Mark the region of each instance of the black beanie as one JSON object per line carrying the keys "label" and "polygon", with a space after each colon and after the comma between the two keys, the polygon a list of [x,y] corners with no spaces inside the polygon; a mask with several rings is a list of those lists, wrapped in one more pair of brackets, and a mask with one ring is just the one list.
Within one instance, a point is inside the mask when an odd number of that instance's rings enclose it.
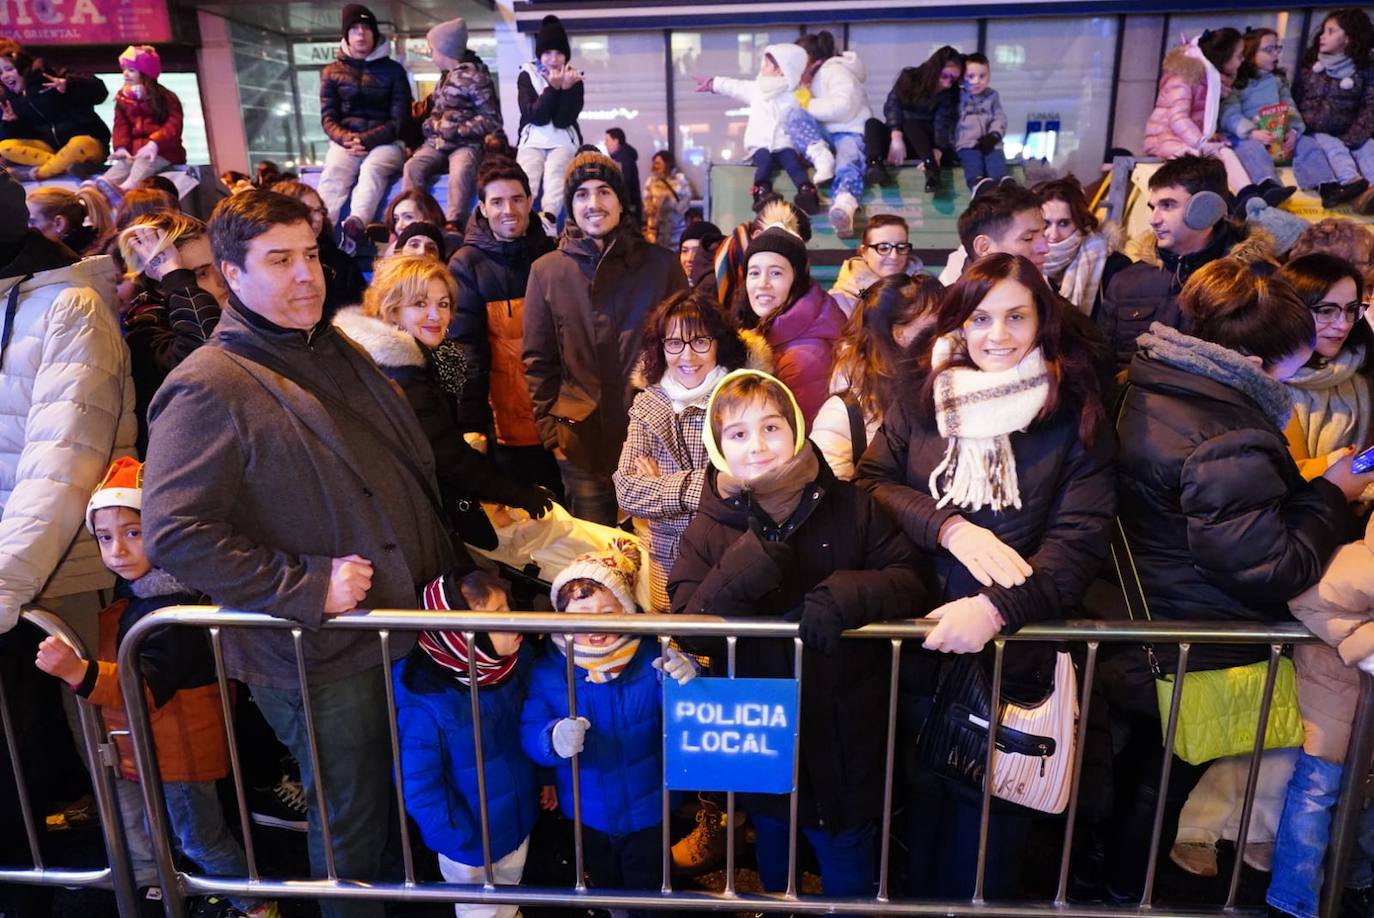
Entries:
{"label": "black beanie", "polygon": [[573,198],[578,187],[587,180],[603,180],[615,193],[623,210],[628,208],[627,194],[622,173],[613,159],[599,152],[580,152],[569,165],[565,178],[565,213],[571,215]]}
{"label": "black beanie", "polygon": [[418,220],[409,224],[398,235],[393,248],[394,252],[399,253],[407,241],[414,236],[423,235],[433,240],[438,247],[441,261],[446,253],[446,243],[441,229],[428,222]]}
{"label": "black beanie", "polygon": [[744,261],[746,272],[749,263],[755,255],[761,252],[771,252],[782,256],[789,262],[798,280],[808,276],[808,258],[805,244],[799,236],[779,226],[775,226],[767,229],[754,238],[749,244]]}
{"label": "black beanie", "polygon": [[5,169],[0,166],[0,245],[16,242],[24,237],[27,232],[30,214],[27,207],[25,188]]}
{"label": "black beanie", "polygon": [[544,16],[535,38],[535,58],[539,57],[547,50],[560,50],[566,58],[571,58],[570,43],[566,32],[558,17],[552,14]]}
{"label": "black beanie", "polygon": [[342,14],[342,36],[346,41],[350,29],[357,24],[367,25],[371,30],[374,36],[374,49],[381,44],[382,38],[376,17],[369,8],[361,4],[354,3],[344,7]]}

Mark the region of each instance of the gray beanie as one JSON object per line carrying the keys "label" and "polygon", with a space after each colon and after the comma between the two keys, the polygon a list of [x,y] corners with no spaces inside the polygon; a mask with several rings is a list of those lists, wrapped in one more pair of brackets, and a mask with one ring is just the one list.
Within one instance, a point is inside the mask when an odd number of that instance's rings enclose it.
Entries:
{"label": "gray beanie", "polygon": [[444,70],[451,69],[456,66],[467,48],[468,30],[464,19],[459,17],[435,25],[427,32],[427,38],[431,51],[431,58],[435,65]]}

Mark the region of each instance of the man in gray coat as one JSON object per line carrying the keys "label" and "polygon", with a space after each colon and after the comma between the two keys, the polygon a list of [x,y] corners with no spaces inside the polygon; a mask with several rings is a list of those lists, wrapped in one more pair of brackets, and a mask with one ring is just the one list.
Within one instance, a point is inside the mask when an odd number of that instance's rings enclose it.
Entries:
{"label": "man in gray coat", "polygon": [[[148,553],[152,562],[225,607],[264,612],[297,621],[305,627],[304,652],[338,876],[365,881],[379,878],[389,825],[390,759],[382,658],[371,634],[316,631],[325,618],[360,608],[417,608],[417,588],[453,564],[454,548],[438,513],[433,455],[408,402],[360,349],[321,318],[325,291],[316,242],[305,206],[283,195],[251,190],[220,202],[209,225],[212,249],[232,296],[213,337],[171,373],[151,404],[143,513]],[[324,851],[293,645],[287,631],[231,630],[223,637],[227,674],[248,684],[267,721],[300,762],[309,806],[309,851],[314,874],[325,875]],[[357,902],[325,904],[325,916],[382,915],[381,904]],[[392,639],[392,656],[404,655],[411,641]]]}

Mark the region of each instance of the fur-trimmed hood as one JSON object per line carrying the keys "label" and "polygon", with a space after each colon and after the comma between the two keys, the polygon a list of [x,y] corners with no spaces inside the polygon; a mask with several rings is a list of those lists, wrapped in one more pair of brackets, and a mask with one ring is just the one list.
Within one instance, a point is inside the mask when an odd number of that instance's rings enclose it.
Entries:
{"label": "fur-trimmed hood", "polygon": [[424,352],[418,341],[410,334],[378,318],[365,315],[359,305],[340,310],[332,320],[335,327],[367,352],[378,365],[384,368],[423,367],[427,364]]}
{"label": "fur-trimmed hood", "polygon": [[[1229,224],[1228,230],[1233,240],[1223,255],[1240,259],[1248,263],[1265,262],[1277,262],[1275,241],[1266,229],[1248,224]],[[1124,253],[1133,260],[1159,268],[1165,267],[1158,248],[1157,239],[1152,232],[1147,232],[1130,239],[1124,247]]]}
{"label": "fur-trimmed hood", "polygon": [[[764,337],[756,331],[748,329],[742,329],[738,332],[746,348],[746,362],[743,368],[771,373],[774,367],[774,362],[772,349]],[[632,385],[638,390],[649,391],[653,385],[649,382],[644,374],[643,358],[637,363],[631,377]]]}
{"label": "fur-trimmed hood", "polygon": [[1206,81],[1206,68],[1203,62],[1188,53],[1188,46],[1182,45],[1174,48],[1166,54],[1162,66],[1162,74],[1166,76],[1172,74],[1184,79],[1190,86],[1199,83]]}

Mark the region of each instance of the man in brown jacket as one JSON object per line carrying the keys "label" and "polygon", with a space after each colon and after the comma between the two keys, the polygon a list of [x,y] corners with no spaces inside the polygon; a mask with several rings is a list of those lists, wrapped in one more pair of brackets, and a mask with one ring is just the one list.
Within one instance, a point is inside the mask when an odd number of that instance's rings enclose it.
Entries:
{"label": "man in brown jacket", "polygon": [[668,295],[686,288],[686,279],[675,253],[647,243],[630,223],[620,220],[627,208],[627,191],[618,166],[602,153],[589,152],[578,155],[569,166],[565,186],[566,210],[571,216],[556,249],[533,264],[525,297],[523,356],[539,435],[558,460],[571,512],[579,518],[614,525],[618,514],[612,477],[628,430],[628,409],[633,398],[632,371],[642,352],[644,321],[649,311]]}
{"label": "man in brown jacket", "polygon": [[[316,631],[324,619],[357,608],[417,608],[417,587],[451,567],[455,548],[435,510],[437,495],[431,449],[408,403],[361,350],[323,319],[324,281],[307,210],[297,200],[269,192],[249,191],[221,201],[210,222],[211,244],[232,297],[212,338],[171,373],[151,404],[144,512],[145,537],[152,562],[226,607],[270,613],[305,625],[305,660],[338,875],[364,881],[379,878],[389,823],[390,758],[382,662],[371,634]],[[292,638],[284,631],[229,630],[224,638],[227,675],[245,682],[269,723],[301,764],[309,810],[309,851],[314,874],[325,875],[323,843]],[[381,903],[324,903],[324,916],[381,916]],[[412,643],[395,636],[392,656],[403,655]]]}

